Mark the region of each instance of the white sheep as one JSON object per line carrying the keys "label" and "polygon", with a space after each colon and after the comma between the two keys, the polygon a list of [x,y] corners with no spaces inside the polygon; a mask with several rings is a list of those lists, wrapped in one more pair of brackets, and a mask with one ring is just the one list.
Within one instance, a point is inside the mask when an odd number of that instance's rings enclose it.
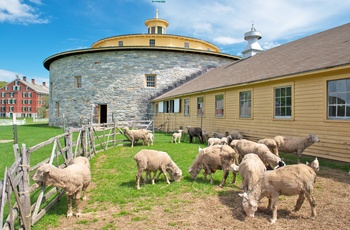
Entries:
{"label": "white sheep", "polygon": [[143,140],[143,145],[145,145],[148,141],[148,135],[149,131],[145,129],[134,130],[130,130],[128,127],[124,127],[124,135],[128,136],[131,142],[131,147],[133,147],[134,143],[135,143],[139,140]]}
{"label": "white sheep", "polygon": [[183,130],[178,130],[178,132],[177,133],[173,133],[172,139],[172,143],[176,142],[174,143],[180,143],[181,141],[182,134]]}
{"label": "white sheep", "polygon": [[146,180],[147,178],[147,174],[154,173],[154,177],[152,179],[152,184],[154,184],[154,180],[157,170],[160,170],[164,175],[167,184],[171,184],[167,176],[166,172],[168,172],[170,176],[175,182],[179,182],[181,178],[182,174],[181,170],[170,157],[166,152],[159,151],[155,150],[149,150],[143,149],[134,156],[134,160],[136,161],[138,169],[138,173],[136,175],[136,188],[140,190],[140,180],[142,180],[142,173],[146,170]]}
{"label": "white sheep", "polygon": [[294,211],[299,211],[306,197],[311,205],[311,216],[316,217],[316,203],[312,195],[314,185],[316,178],[316,173],[312,168],[304,164],[298,164],[296,165],[290,165],[279,168],[280,169],[265,172],[256,185],[249,193],[238,194],[243,198],[242,205],[245,212],[248,217],[253,217],[258,207],[259,202],[262,198],[267,197],[269,198],[269,202],[268,209],[272,210],[272,216],[271,223],[275,223],[277,219],[277,206],[279,195],[287,195],[285,196],[299,195]]}
{"label": "white sheep", "polygon": [[228,132],[228,136],[229,135],[231,136],[233,140],[238,140],[243,139],[243,135],[239,133],[240,132],[236,130],[232,130]]}
{"label": "white sheep", "polygon": [[297,162],[300,163],[300,158],[305,149],[317,142],[320,142],[320,140],[316,135],[312,134],[309,135],[303,138],[299,137],[284,137],[284,141],[283,145],[279,146],[279,150],[285,153],[295,153],[297,156]]}
{"label": "white sheep", "polygon": [[264,144],[269,148],[271,152],[277,156],[279,156],[278,147],[278,146],[276,142],[273,138],[263,138],[265,139],[261,139],[257,142],[263,144]]}
{"label": "white sheep", "polygon": [[260,178],[266,170],[266,168],[264,164],[259,157],[259,156],[253,153],[250,153],[245,155],[242,161],[238,166],[234,164],[233,163],[230,167],[230,171],[238,171],[242,179],[242,188],[244,192],[248,192],[252,190],[252,188],[256,185]]}
{"label": "white sheep", "polygon": [[306,165],[307,165],[314,169],[316,173],[317,172],[318,172],[320,168],[319,166],[319,162],[317,158],[317,156],[314,161],[311,162],[311,164],[307,162],[306,161]]}
{"label": "white sheep", "polygon": [[61,188],[65,191],[67,198],[68,207],[67,216],[69,219],[73,214],[73,201],[75,202],[76,210],[75,216],[77,217],[81,216],[81,212],[80,199],[82,195],[86,199],[84,192],[90,183],[91,179],[90,164],[87,164],[88,160],[86,157],[78,157],[75,159],[73,159],[67,167],[62,169],[56,167],[50,164],[44,164],[39,167],[32,177],[33,181],[38,181],[42,182],[47,186],[53,186]]}
{"label": "white sheep", "polygon": [[222,140],[219,138],[211,137],[213,138],[209,138],[208,141],[208,146],[218,145],[222,145]]}
{"label": "white sheep", "polygon": [[147,136],[148,142],[147,140],[148,146],[152,145],[153,147],[154,141],[154,134],[152,133],[148,133],[148,138]]}
{"label": "white sheep", "polygon": [[[227,145],[215,145],[202,149],[199,147],[197,156],[190,167],[188,171],[193,179],[196,179],[197,176],[202,169],[206,170],[204,171],[205,180],[208,173],[210,176],[210,183],[213,183],[212,173],[215,173],[216,170],[223,170],[223,177],[221,182],[219,186],[221,187],[224,185],[229,173],[229,166],[233,163],[238,163],[238,155],[234,149]],[[232,183],[236,182],[235,181],[236,175],[234,172],[234,178]]]}

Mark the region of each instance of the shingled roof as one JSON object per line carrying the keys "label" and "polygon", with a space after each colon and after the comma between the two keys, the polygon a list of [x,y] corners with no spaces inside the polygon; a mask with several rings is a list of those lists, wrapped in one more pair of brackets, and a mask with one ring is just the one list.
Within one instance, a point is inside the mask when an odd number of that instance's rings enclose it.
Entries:
{"label": "shingled roof", "polygon": [[344,25],[312,35],[268,50],[255,55],[249,58],[216,68],[176,88],[154,99],[155,100],[161,100],[178,96],[195,93],[248,83],[256,82],[271,79],[279,78],[291,75],[340,66],[350,64],[350,23]]}

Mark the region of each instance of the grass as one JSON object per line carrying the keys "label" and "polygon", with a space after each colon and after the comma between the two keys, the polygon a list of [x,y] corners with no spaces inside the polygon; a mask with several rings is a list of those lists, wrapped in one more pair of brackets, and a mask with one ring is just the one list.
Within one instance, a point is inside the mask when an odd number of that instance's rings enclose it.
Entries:
{"label": "grass", "polygon": [[[88,203],[83,211],[85,213],[95,212],[103,210],[107,210],[111,206],[119,207],[120,210],[113,215],[116,218],[127,215],[130,215],[135,222],[145,220],[145,217],[139,213],[143,210],[151,210],[156,206],[165,205],[168,197],[173,197],[171,204],[165,207],[165,211],[170,212],[176,212],[176,210],[180,210],[182,205],[192,204],[194,198],[203,198],[215,195],[219,195],[232,190],[238,191],[241,179],[238,174],[236,185],[230,184],[232,177],[231,173],[223,189],[218,190],[215,185],[220,185],[222,177],[222,171],[218,170],[213,176],[214,180],[214,185],[211,185],[208,181],[204,181],[202,173],[199,174],[196,181],[192,179],[187,171],[197,154],[198,146],[203,148],[208,145],[197,142],[193,143],[189,143],[185,134],[184,142],[177,144],[170,143],[171,139],[171,134],[161,133],[155,133],[155,142],[154,146],[143,146],[139,143],[131,149],[130,145],[114,147],[102,152],[98,153],[91,161],[92,182],[88,194]],[[183,175],[180,183],[172,182],[169,186],[165,181],[162,175],[154,186],[149,183],[137,190],[136,191],[135,176],[137,172],[137,166],[132,157],[142,149],[152,149],[161,150],[167,152],[178,166],[182,169]],[[62,129],[50,127],[44,124],[39,125],[32,125],[18,126],[18,134],[20,142],[32,146],[48,139],[63,132]],[[59,226],[59,218],[64,218],[67,210],[67,201],[65,195],[32,229],[45,229],[51,226],[55,227]],[[9,166],[13,163],[13,156],[12,143],[7,144],[1,143],[0,154],[4,155],[0,164],[0,169],[4,170],[4,165]],[[320,161],[321,167],[339,168],[345,171],[349,170],[349,164],[327,160]],[[13,134],[12,126],[3,126],[0,135],[0,139],[10,139]],[[286,154],[280,153],[287,164],[292,164],[296,163],[296,156],[293,154]],[[179,200],[175,197],[180,194],[189,194],[190,198]],[[302,156],[301,162],[312,161],[314,157]],[[77,220],[83,229],[89,222]],[[98,222],[98,218],[93,218],[90,222]],[[171,222],[168,226],[176,226],[176,222]],[[132,210],[126,209],[129,204],[132,204]],[[101,229],[109,229],[111,226],[106,225]],[[47,158],[51,151],[49,153],[45,153]]]}

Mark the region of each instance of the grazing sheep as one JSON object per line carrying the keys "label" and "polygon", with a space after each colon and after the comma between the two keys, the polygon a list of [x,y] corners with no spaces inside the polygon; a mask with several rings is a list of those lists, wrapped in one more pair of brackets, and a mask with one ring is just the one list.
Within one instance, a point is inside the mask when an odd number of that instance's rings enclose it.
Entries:
{"label": "grazing sheep", "polygon": [[297,156],[297,162],[300,163],[300,158],[304,150],[313,144],[317,142],[320,142],[320,140],[316,135],[312,134],[309,135],[303,138],[299,137],[290,137],[288,138],[284,137],[284,144],[281,146],[279,146],[279,150],[285,153],[295,153]]}
{"label": "grazing sheep", "polygon": [[271,171],[265,172],[256,185],[250,192],[241,194],[239,195],[243,197],[242,204],[243,208],[247,216],[253,217],[258,207],[258,203],[262,198],[267,197],[269,201],[268,209],[272,210],[272,216],[271,223],[275,223],[277,219],[277,206],[279,195],[287,195],[285,196],[299,195],[298,199],[295,206],[295,211],[299,211],[306,197],[311,205],[311,216],[316,217],[316,203],[312,195],[313,188],[316,178],[316,172],[308,166],[303,164],[298,164],[296,165],[290,165]]}
{"label": "grazing sheep", "polygon": [[86,199],[84,192],[90,183],[91,179],[90,164],[87,164],[89,160],[85,157],[78,157],[75,159],[73,159],[67,167],[62,169],[56,167],[50,164],[44,164],[39,167],[32,177],[33,181],[38,181],[42,182],[47,186],[53,186],[61,188],[65,191],[67,198],[68,207],[67,216],[69,219],[73,214],[73,201],[75,202],[76,210],[75,216],[77,217],[81,216],[81,212],[80,199],[82,194],[84,199]]}
{"label": "grazing sheep", "polygon": [[275,140],[271,138],[263,138],[265,139],[261,139],[257,142],[263,144],[264,144],[269,148],[271,152],[277,156],[279,156],[278,148],[277,144]]}
{"label": "grazing sheep", "polygon": [[[206,170],[204,174],[206,180],[206,175],[209,174],[210,176],[210,183],[213,183],[212,173],[219,169],[219,170],[223,170],[223,178],[219,186],[221,187],[224,185],[229,173],[228,169],[231,164],[236,162],[237,164],[238,158],[238,154],[230,146],[226,145],[215,145],[203,149],[199,148],[198,153],[194,161],[188,171],[194,180],[202,169]],[[236,173],[234,173],[234,177],[233,184],[235,181]]]}
{"label": "grazing sheep", "polygon": [[147,140],[148,146],[152,145],[153,147],[154,141],[154,134],[152,133],[148,133],[148,138],[147,136],[148,142]]}
{"label": "grazing sheep", "polygon": [[[146,170],[146,174],[154,171],[154,176],[152,179],[152,184],[154,184],[154,180],[155,176],[157,170],[160,170],[164,175],[167,184],[170,184],[169,180],[167,176],[166,172],[168,172],[170,176],[175,182],[179,182],[181,178],[182,174],[181,170],[170,157],[166,152],[159,151],[155,150],[149,150],[143,149],[134,156],[134,160],[136,161],[138,169],[138,173],[136,175],[136,188],[140,190],[140,179],[142,179],[142,173]],[[147,181],[147,175],[146,178]]]}
{"label": "grazing sheep", "polygon": [[204,143],[202,129],[199,127],[194,127],[189,126],[185,127],[188,129],[188,136],[189,134],[190,143],[192,143],[193,136],[194,137],[198,137],[200,141],[201,145],[202,144]]}
{"label": "grazing sheep", "polygon": [[229,134],[233,139],[234,140],[238,140],[243,139],[243,135],[242,135],[236,130],[230,130],[232,131],[228,132],[228,136]]}
{"label": "grazing sheep", "polygon": [[261,160],[258,155],[257,155],[253,153],[250,153],[245,155],[242,161],[239,165],[240,166],[234,165],[236,164],[231,165],[230,170],[238,171],[240,175],[242,178],[242,188],[244,192],[248,192],[252,190],[252,188],[256,185],[260,178],[266,170],[264,163]]}
{"label": "grazing sheep", "polygon": [[249,153],[254,153],[258,155],[263,162],[263,163],[267,163],[273,167],[273,168],[277,166],[282,160],[277,156],[272,153],[266,145],[247,140],[241,140],[237,142],[236,147],[237,152],[239,153],[240,159],[243,159],[244,155],[245,155]]}
{"label": "grazing sheep", "polygon": [[278,148],[279,148],[284,145],[284,137],[279,135],[272,138],[273,139],[274,139],[276,143]]}
{"label": "grazing sheep", "polygon": [[306,164],[307,165],[314,169],[316,173],[317,172],[318,172],[320,168],[319,166],[319,162],[317,158],[317,156],[314,161],[310,162],[312,163],[310,165],[307,161]]}
{"label": "grazing sheep", "polygon": [[208,146],[218,145],[222,145],[222,140],[220,138],[216,138],[212,137],[214,138],[209,138],[208,141]]}
{"label": "grazing sheep", "polygon": [[181,141],[182,134],[183,130],[178,130],[178,133],[173,133],[172,142],[173,144],[174,142],[177,143],[177,139],[179,144]]}
{"label": "grazing sheep", "polygon": [[131,142],[131,147],[133,147],[134,143],[135,143],[139,140],[143,140],[143,145],[145,145],[148,141],[148,130],[144,129],[136,130],[131,130],[127,127],[124,127],[124,135],[128,136]]}

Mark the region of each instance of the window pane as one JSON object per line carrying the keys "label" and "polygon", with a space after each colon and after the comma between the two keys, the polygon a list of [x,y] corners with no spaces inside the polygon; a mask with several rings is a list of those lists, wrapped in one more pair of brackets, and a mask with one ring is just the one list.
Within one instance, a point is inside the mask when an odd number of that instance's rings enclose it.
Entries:
{"label": "window pane", "polygon": [[244,92],[240,92],[240,117],[245,118],[250,118],[251,116],[251,91],[246,91]]}
{"label": "window pane", "polygon": [[281,87],[275,88],[275,113],[275,117],[281,117],[290,118],[292,114],[292,88],[289,86],[285,87]]}

